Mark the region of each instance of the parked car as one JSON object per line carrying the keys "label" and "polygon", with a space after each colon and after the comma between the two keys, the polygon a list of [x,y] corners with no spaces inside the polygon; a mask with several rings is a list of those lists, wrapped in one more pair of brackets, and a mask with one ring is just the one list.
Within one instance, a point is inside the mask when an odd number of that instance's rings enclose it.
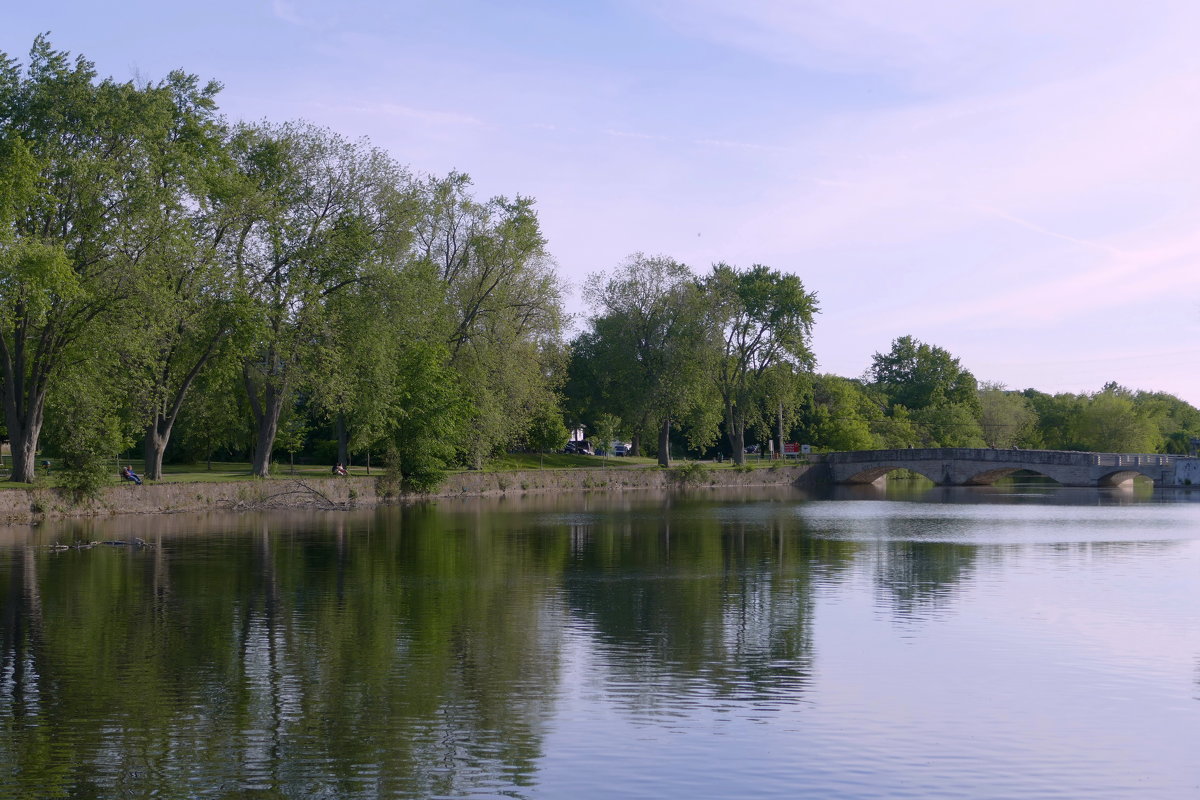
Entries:
{"label": "parked car", "polygon": [[616,456],[621,456],[619,457],[627,456],[632,449],[631,444],[622,442],[612,442],[612,453]]}

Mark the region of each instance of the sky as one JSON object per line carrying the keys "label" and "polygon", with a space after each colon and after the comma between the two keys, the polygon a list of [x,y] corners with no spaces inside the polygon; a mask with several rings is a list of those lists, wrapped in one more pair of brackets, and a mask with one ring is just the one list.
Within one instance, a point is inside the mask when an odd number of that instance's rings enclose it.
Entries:
{"label": "sky", "polygon": [[821,305],[812,340],[819,371],[857,378],[896,337],[910,335],[950,351],[981,380],[1051,392],[1095,392],[1111,380],[1133,389],[1170,392],[1200,407],[1200,47],[1200,4],[1185,0],[1102,3],[1086,0],[1014,3],[1009,0],[513,0],[247,0],[18,3],[0,0],[0,51],[24,60],[35,34],[49,32],[53,46],[88,57],[105,77],[156,81],[175,67],[224,84],[219,103],[229,119],[310,120],[353,138],[366,137],[417,173],[468,172],[479,196],[532,195],[574,314],[587,314],[578,290],[588,275],[613,269],[635,252],[668,255],[704,274],[716,261],[797,273]]}

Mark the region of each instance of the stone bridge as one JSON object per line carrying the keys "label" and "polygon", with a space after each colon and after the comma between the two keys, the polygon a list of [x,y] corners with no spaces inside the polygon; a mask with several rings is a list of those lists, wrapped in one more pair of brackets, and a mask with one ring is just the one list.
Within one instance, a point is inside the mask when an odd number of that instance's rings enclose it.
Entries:
{"label": "stone bridge", "polygon": [[1019,470],[1036,472],[1065,486],[1086,487],[1129,485],[1138,474],[1150,478],[1156,487],[1190,484],[1200,460],[1188,457],[1154,454],[1110,454],[1070,451],[953,448],[924,448],[826,453],[822,459],[828,466],[835,484],[869,484],[880,480],[891,470],[904,469],[923,475],[939,485],[986,485]]}

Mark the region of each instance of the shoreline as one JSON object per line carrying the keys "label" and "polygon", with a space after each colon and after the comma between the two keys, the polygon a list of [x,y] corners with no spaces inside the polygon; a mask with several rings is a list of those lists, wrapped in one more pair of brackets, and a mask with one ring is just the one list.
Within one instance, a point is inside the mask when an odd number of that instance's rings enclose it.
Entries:
{"label": "shoreline", "polygon": [[0,520],[7,523],[36,522],[40,520],[185,513],[213,511],[238,512],[284,509],[347,510],[448,498],[501,496],[534,493],[787,485],[811,487],[825,482],[821,463],[753,468],[742,472],[734,469],[711,469],[689,474],[677,468],[584,468],[458,473],[450,475],[436,491],[428,493],[404,492],[390,495],[382,493],[379,477],[277,478],[217,483],[206,482],[108,486],[95,498],[75,504],[66,490],[50,488],[10,489],[0,492]]}

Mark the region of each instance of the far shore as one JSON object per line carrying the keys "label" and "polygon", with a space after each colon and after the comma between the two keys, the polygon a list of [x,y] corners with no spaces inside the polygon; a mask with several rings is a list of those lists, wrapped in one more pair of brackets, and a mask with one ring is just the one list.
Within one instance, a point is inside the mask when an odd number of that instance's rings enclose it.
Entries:
{"label": "far shore", "polygon": [[620,466],[468,471],[450,474],[436,491],[428,493],[387,493],[378,468],[370,477],[355,470],[347,477],[318,473],[283,474],[264,480],[245,476],[193,481],[179,479],[103,487],[97,497],[76,502],[66,490],[52,486],[32,487],[10,484],[0,495],[0,519],[13,524],[47,519],[140,514],[162,514],[217,511],[230,512],[287,509],[344,510],[441,498],[482,497],[541,492],[616,491],[627,489],[651,489],[789,485],[813,485],[820,482],[819,474],[808,464],[769,462],[742,468],[687,461],[669,469],[627,462]]}

